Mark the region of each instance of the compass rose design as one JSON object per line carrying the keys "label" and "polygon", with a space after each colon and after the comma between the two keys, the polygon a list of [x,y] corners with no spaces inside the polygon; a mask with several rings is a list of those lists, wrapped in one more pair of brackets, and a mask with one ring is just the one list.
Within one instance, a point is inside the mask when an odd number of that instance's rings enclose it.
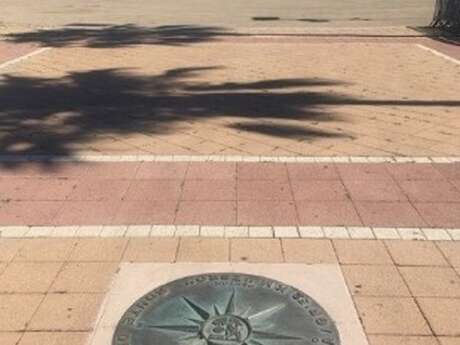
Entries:
{"label": "compass rose design", "polygon": [[333,320],[323,308],[312,298],[300,290],[286,284],[264,277],[239,273],[226,272],[202,274],[185,277],[167,283],[152,290],[133,303],[125,312],[118,323],[112,338],[112,345],[341,345],[340,336]]}
{"label": "compass rose design", "polygon": [[251,307],[247,308],[244,312],[238,313],[235,307],[235,291],[233,290],[223,310],[220,310],[218,305],[213,304],[207,308],[200,305],[189,298],[182,296],[181,301],[196,314],[194,318],[186,318],[184,324],[143,325],[145,327],[155,329],[165,332],[183,333],[178,342],[189,345],[264,345],[263,342],[267,340],[272,340],[281,345],[283,340],[288,341],[304,340],[303,338],[272,332],[267,328],[267,322],[272,316],[285,307],[284,304],[275,305],[254,313],[251,312]]}

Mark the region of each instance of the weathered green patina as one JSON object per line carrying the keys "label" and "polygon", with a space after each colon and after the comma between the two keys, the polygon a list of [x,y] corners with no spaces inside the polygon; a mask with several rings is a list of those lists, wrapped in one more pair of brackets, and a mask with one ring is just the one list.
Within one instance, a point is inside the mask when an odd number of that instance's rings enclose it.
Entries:
{"label": "weathered green patina", "polygon": [[339,335],[336,326],[325,310],[309,296],[295,288],[280,282],[262,277],[243,274],[226,273],[193,276],[174,281],[156,289],[141,298],[128,309],[119,322],[113,338],[113,345],[170,345],[175,344],[196,345],[340,345]]}

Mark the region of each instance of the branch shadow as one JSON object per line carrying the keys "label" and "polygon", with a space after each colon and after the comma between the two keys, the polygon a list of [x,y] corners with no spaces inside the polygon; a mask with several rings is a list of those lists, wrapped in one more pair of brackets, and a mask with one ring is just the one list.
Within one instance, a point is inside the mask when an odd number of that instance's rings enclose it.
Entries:
{"label": "branch shadow", "polygon": [[351,137],[341,133],[329,132],[313,128],[303,127],[293,125],[264,122],[262,123],[238,123],[229,125],[229,127],[237,130],[267,135],[267,136],[282,137],[300,140],[313,140],[316,138],[338,138]]}
{"label": "branch shadow", "polygon": [[205,42],[214,40],[219,36],[225,33],[226,29],[219,27],[188,25],[168,25],[152,27],[139,26],[133,24],[117,25],[101,24],[99,23],[87,24],[74,23],[67,25],[63,28],[40,30],[28,32],[13,33],[6,35],[6,39],[10,42],[19,43],[37,43],[43,46],[52,47],[62,47],[76,45],[80,45],[92,48],[108,48],[123,47],[142,44],[155,45],[168,45],[177,46]]}
{"label": "branch shadow", "polygon": [[318,18],[299,18],[301,19],[297,19],[295,20],[301,22],[316,23],[327,23],[332,21],[330,19]]}
{"label": "branch shadow", "polygon": [[[309,128],[310,121],[345,121],[329,108],[346,105],[403,106],[433,106],[460,107],[460,101],[426,100],[383,100],[359,99],[334,93],[320,88],[324,86],[344,85],[342,81],[315,79],[284,79],[212,84],[196,80],[204,73],[221,68],[217,66],[207,66],[168,70],[158,75],[149,76],[137,75],[128,70],[120,69],[104,69],[70,73],[61,78],[46,78],[5,75],[0,78],[0,155],[16,156],[21,155],[54,154],[70,157],[78,152],[78,145],[90,142],[98,135],[121,135],[135,133],[143,133],[153,137],[157,134],[173,133],[181,123],[216,118],[235,119],[227,124],[229,128],[276,137],[313,141],[322,137],[337,137],[350,135]],[[4,166],[14,168],[20,162],[2,161]],[[50,165],[58,163],[43,162]]]}
{"label": "branch shadow", "polygon": [[[353,38],[375,38],[398,39],[419,37],[411,34],[377,34],[355,33],[261,33],[246,33],[232,31],[223,27],[191,25],[167,25],[151,27],[139,26],[134,24],[114,25],[99,23],[86,24],[80,23],[73,23],[61,28],[39,30],[27,32],[11,33],[4,36],[9,43],[32,43],[48,47],[57,47],[80,46],[91,48],[108,48],[127,47],[137,45],[160,45],[181,46],[206,42],[211,42],[230,37],[250,37],[254,36],[320,38],[324,37]],[[301,18],[292,21],[299,21],[321,23],[329,21],[329,19]],[[265,21],[284,20],[278,17],[254,17],[253,20]],[[436,34],[418,29],[420,37],[435,37]],[[349,20],[359,20],[354,18]]]}

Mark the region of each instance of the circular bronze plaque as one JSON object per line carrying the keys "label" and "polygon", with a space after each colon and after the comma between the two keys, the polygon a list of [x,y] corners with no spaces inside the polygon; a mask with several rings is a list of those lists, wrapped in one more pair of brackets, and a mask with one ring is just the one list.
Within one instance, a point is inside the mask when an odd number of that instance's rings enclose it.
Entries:
{"label": "circular bronze plaque", "polygon": [[283,283],[262,277],[243,274],[225,273],[193,276],[174,281],[156,289],[141,298],[127,310],[118,324],[111,345],[316,345],[340,345],[339,335],[335,325],[324,309],[304,293]]}

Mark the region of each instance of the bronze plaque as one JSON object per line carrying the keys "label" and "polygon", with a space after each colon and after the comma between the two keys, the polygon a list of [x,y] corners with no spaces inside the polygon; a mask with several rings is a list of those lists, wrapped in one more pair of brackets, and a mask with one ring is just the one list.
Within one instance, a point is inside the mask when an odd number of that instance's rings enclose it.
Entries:
{"label": "bronze plaque", "polygon": [[231,273],[195,275],[171,282],[152,291],[141,298],[127,310],[118,324],[111,345],[328,345],[340,345],[339,335],[336,326],[325,310],[309,296],[299,290],[280,282],[259,276]]}

